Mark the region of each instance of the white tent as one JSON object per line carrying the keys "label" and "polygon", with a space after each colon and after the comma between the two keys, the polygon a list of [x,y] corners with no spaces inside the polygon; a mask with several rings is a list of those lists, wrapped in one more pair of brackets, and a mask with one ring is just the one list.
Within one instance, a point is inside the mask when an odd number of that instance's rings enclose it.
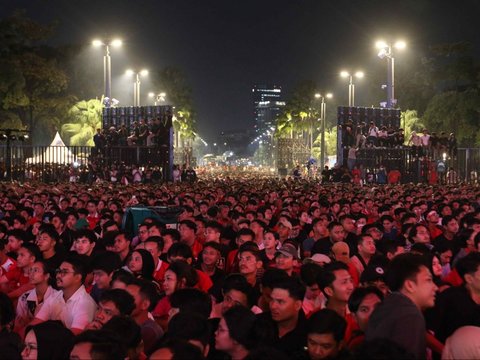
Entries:
{"label": "white tent", "polygon": [[57,132],[52,142],[48,147],[44,148],[40,147],[34,148],[34,156],[26,160],[26,163],[30,164],[43,163],[71,164],[77,159],[66,146],[60,136],[58,132]]}

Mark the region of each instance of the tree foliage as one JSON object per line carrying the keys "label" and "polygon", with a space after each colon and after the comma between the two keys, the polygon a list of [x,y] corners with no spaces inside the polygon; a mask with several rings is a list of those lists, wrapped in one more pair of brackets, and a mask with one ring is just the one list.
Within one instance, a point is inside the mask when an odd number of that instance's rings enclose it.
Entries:
{"label": "tree foliage", "polygon": [[24,127],[28,127],[32,132],[32,137],[38,140],[41,136],[47,139],[51,138],[51,133],[58,129],[72,101],[72,97],[67,95],[68,77],[58,64],[58,57],[59,53],[56,49],[47,46],[43,43],[52,33],[53,27],[39,24],[25,17],[24,13],[18,12],[0,21],[0,116]]}
{"label": "tree foliage", "polygon": [[78,102],[70,108],[69,115],[70,122],[63,125],[61,129],[62,137],[66,140],[67,144],[75,146],[94,146],[93,137],[95,134],[97,128],[101,128],[102,122],[102,100],[92,99],[87,101],[83,100]]}
{"label": "tree foliage", "polygon": [[185,77],[182,71],[175,67],[166,67],[153,75],[153,82],[156,88],[167,94],[167,102],[175,106],[173,126],[175,131],[179,133],[181,138],[185,140],[193,140],[195,137],[195,120],[196,114],[194,110],[191,95],[191,89],[188,85]]}

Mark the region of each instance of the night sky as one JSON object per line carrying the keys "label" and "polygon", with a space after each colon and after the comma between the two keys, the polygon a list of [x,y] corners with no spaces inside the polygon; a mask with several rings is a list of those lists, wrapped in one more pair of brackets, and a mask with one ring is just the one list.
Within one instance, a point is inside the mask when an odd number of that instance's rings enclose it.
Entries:
{"label": "night sky", "polygon": [[[210,140],[222,130],[252,127],[252,85],[262,83],[282,85],[287,94],[298,81],[311,79],[318,83],[320,88],[333,91],[339,101],[347,102],[347,84],[337,75],[342,68],[365,70],[367,82],[368,75],[380,71],[386,73],[386,64],[377,58],[374,43],[380,37],[393,41],[400,38],[406,40],[409,48],[402,56],[425,50],[429,45],[464,40],[473,42],[477,56],[480,50],[480,39],[477,28],[480,11],[480,0],[445,1],[403,0],[392,1],[362,0],[309,1],[293,0],[206,0],[94,1],[0,0],[0,17],[8,16],[14,8],[23,8],[31,18],[42,22],[60,20],[60,28],[54,41],[59,44],[89,44],[93,38],[100,36],[120,36],[124,41],[123,49],[112,51],[113,80],[113,95],[126,105],[125,83],[119,80],[129,64],[153,70],[172,65],[183,69],[192,88],[199,135]],[[90,55],[101,71],[101,51]],[[356,104],[362,104],[361,84],[357,84]],[[147,79],[142,85],[142,93],[150,92]],[[397,57],[397,66],[401,66],[401,56]]]}

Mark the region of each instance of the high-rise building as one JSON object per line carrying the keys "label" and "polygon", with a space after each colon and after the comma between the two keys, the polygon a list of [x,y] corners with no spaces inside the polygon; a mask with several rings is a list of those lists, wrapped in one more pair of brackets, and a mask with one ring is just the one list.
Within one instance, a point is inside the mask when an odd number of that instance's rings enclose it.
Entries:
{"label": "high-rise building", "polygon": [[254,124],[256,132],[259,133],[264,131],[275,125],[276,120],[281,112],[283,107],[285,106],[285,102],[283,99],[281,86],[259,85],[255,85],[252,90],[254,105]]}

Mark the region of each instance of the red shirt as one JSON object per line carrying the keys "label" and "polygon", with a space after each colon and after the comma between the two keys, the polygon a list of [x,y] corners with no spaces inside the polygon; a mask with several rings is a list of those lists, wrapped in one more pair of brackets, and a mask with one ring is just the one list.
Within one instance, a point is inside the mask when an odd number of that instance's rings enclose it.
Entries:
{"label": "red shirt", "polygon": [[197,240],[196,239],[191,247],[194,259],[196,260],[200,254],[202,252],[203,248],[202,244]]}
{"label": "red shirt", "polygon": [[169,266],[169,265],[167,262],[160,260],[153,274],[153,277],[157,282],[162,290],[163,290],[163,286],[164,278],[165,273]]}

